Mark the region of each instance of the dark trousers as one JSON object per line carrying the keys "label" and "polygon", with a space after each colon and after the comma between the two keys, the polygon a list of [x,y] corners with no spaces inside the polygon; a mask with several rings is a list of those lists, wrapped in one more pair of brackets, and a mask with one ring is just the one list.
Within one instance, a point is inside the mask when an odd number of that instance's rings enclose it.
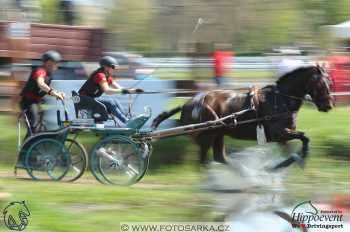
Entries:
{"label": "dark trousers", "polygon": [[[22,111],[25,111],[25,114],[29,122],[29,127],[32,133],[36,133],[36,128],[38,128],[38,126],[40,119],[40,107],[38,102],[34,102],[28,99],[24,98],[22,98],[22,99],[20,102],[20,107]],[[27,131],[26,139],[30,134],[29,131]]]}
{"label": "dark trousers", "polygon": [[222,85],[222,77],[220,76],[216,76],[215,75],[214,80],[218,87],[221,87]]}
{"label": "dark trousers", "polygon": [[128,119],[125,114],[123,108],[120,104],[116,99],[108,99],[102,98],[104,99],[96,99],[100,102],[106,106],[108,112],[112,114],[118,118],[121,122],[125,123],[129,120]]}

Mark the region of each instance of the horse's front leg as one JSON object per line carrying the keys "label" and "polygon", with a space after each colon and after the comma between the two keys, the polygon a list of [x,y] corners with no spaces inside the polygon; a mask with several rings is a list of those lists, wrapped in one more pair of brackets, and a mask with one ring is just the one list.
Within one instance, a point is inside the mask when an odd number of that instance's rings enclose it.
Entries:
{"label": "horse's front leg", "polygon": [[301,152],[301,158],[304,159],[306,158],[309,152],[309,143],[310,139],[306,136],[305,136],[304,132],[297,131],[293,131],[289,129],[286,129],[285,131],[285,135],[287,140],[299,139],[302,143],[302,148],[300,154]]}
{"label": "horse's front leg", "polygon": [[305,164],[305,158],[307,157],[309,150],[309,138],[305,136],[303,132],[290,130],[291,129],[285,129],[283,132],[282,138],[283,138],[287,141],[289,140],[298,139],[302,141],[301,157],[297,154],[293,154],[287,159],[281,162],[273,167],[272,170],[276,170],[282,168],[290,166],[293,162],[296,162],[303,168]]}

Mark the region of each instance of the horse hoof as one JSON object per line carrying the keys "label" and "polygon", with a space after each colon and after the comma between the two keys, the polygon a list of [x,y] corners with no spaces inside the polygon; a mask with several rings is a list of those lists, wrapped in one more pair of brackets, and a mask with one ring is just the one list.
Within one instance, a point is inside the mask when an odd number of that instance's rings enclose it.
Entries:
{"label": "horse hoof", "polygon": [[278,171],[278,168],[274,167],[266,167],[265,166],[264,171],[270,173]]}
{"label": "horse hoof", "polygon": [[303,169],[304,169],[305,165],[305,160],[297,154],[296,153],[292,153],[294,154],[291,154],[291,156],[298,165]]}
{"label": "horse hoof", "polygon": [[272,167],[268,167],[264,169],[268,171],[269,172],[274,172],[282,169],[288,167],[295,162],[296,162],[301,166],[303,166],[303,160],[299,155],[295,154],[294,156],[294,154],[285,160],[280,162]]}

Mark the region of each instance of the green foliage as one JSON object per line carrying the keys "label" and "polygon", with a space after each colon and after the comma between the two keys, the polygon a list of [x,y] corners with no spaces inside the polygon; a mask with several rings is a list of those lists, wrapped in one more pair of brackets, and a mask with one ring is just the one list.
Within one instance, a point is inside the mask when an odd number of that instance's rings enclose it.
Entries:
{"label": "green foliage", "polygon": [[54,0],[40,0],[41,10],[41,17],[42,15],[41,22],[44,23],[49,23],[47,24],[53,23],[57,23],[59,22],[58,5],[58,1]]}
{"label": "green foliage", "polygon": [[336,24],[340,23],[344,21],[349,20],[350,16],[350,2],[347,0],[335,0],[331,1],[323,0],[299,0],[300,9],[303,13],[303,17],[306,19],[310,19],[315,26],[323,25],[330,24],[328,25]]}
{"label": "green foliage", "polygon": [[327,16],[327,20],[326,23],[329,24],[337,24],[350,19],[350,2],[347,0],[336,0],[332,1],[326,1],[328,8],[329,9],[324,9],[325,12]]}
{"label": "green foliage", "polygon": [[350,19],[350,2],[346,0],[336,0],[334,1],[320,0],[279,1],[268,1],[264,4],[260,4],[256,1],[256,8],[251,9],[250,13],[255,12],[254,16],[249,19],[250,21],[244,29],[239,34],[239,42],[234,46],[241,51],[260,51],[272,49],[270,47],[281,45],[289,45],[306,42],[307,43],[321,44],[322,40],[320,32],[320,27],[324,25],[330,25],[337,24]]}
{"label": "green foliage", "polygon": [[189,42],[195,38],[190,34],[198,17],[203,17],[208,23],[199,29],[196,39],[209,44],[217,40],[233,43],[234,50],[240,52],[255,52],[270,51],[272,47],[283,45],[290,45],[307,43],[322,44],[320,33],[320,26],[330,24],[337,24],[350,18],[350,0],[336,0],[332,1],[322,0],[292,0],[288,1],[268,0],[263,1],[257,0],[237,1],[233,4],[231,0],[223,0],[218,4],[213,4],[203,0],[195,2],[191,0],[176,4],[169,0],[159,1],[151,1],[124,0],[115,2],[115,7],[110,10],[107,19],[107,28],[114,34],[110,46],[144,52],[175,52],[177,43]]}
{"label": "green foliage", "polygon": [[[122,1],[116,1],[116,7],[111,10],[107,16],[106,26],[109,30],[114,36],[117,40],[117,44],[123,48],[134,51],[140,51],[147,52],[150,50],[153,39],[152,29],[154,12],[152,10],[152,0],[137,1],[139,0],[124,0]],[[114,40],[111,43],[112,47],[114,44]]]}
{"label": "green foliage", "polygon": [[242,31],[238,33],[238,42],[234,46],[239,51],[260,51],[269,50],[274,46],[283,45],[287,45],[295,42],[295,39],[300,32],[302,24],[302,18],[298,9],[297,5],[292,2],[283,2],[271,1],[264,4],[256,3],[255,7],[249,10],[249,16]]}

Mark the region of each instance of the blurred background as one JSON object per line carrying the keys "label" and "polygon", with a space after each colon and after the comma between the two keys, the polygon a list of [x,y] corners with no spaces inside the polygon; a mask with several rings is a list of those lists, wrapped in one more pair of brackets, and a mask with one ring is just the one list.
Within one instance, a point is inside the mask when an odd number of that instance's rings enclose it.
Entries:
{"label": "blurred background", "polygon": [[[33,214],[27,231],[98,231],[119,230],[119,221],[221,221],[225,219],[234,221],[231,216],[245,208],[251,208],[246,214],[279,208],[287,208],[305,200],[314,200],[324,204],[337,204],[349,210],[350,184],[349,180],[350,94],[350,2],[346,0],[290,0],[286,1],[268,0],[222,0],[218,1],[198,0],[24,0],[0,0],[0,185],[0,197],[2,206],[13,200],[26,200]],[[298,66],[320,61],[326,63],[334,84],[337,106],[333,111],[327,114],[321,114],[311,105],[305,105],[299,115],[297,126],[311,138],[311,154],[304,171],[297,167],[292,167],[279,177],[278,185],[273,188],[269,185],[261,192],[239,195],[232,193],[222,196],[210,190],[208,181],[213,181],[212,172],[198,166],[197,147],[186,137],[169,138],[155,143],[149,172],[142,182],[130,187],[101,186],[88,174],[75,183],[44,183],[14,178],[12,170],[17,156],[15,123],[18,112],[19,93],[33,68],[40,65],[40,55],[47,50],[58,50],[64,59],[54,77],[54,85],[62,91],[77,89],[98,65],[97,60],[104,55],[111,55],[118,60],[120,67],[113,76],[124,86],[140,87],[149,91],[170,90],[195,90],[202,91],[215,88],[231,89],[244,87],[261,86],[275,82],[280,75]],[[134,114],[142,112],[145,105],[151,105],[154,117],[161,111],[181,104],[192,95],[187,94],[165,94],[158,97],[147,96],[135,99]],[[247,147],[254,146],[254,142],[228,140],[228,151],[232,154]],[[86,135],[79,138],[88,151],[97,139],[94,135]],[[242,188],[234,185],[237,179],[225,176],[221,178],[232,188]],[[128,99],[116,95],[127,108]],[[231,209],[223,209],[222,202],[227,206],[232,204]],[[261,200],[266,203],[266,207],[259,208]],[[77,80],[76,85],[71,87],[72,80]]]}

